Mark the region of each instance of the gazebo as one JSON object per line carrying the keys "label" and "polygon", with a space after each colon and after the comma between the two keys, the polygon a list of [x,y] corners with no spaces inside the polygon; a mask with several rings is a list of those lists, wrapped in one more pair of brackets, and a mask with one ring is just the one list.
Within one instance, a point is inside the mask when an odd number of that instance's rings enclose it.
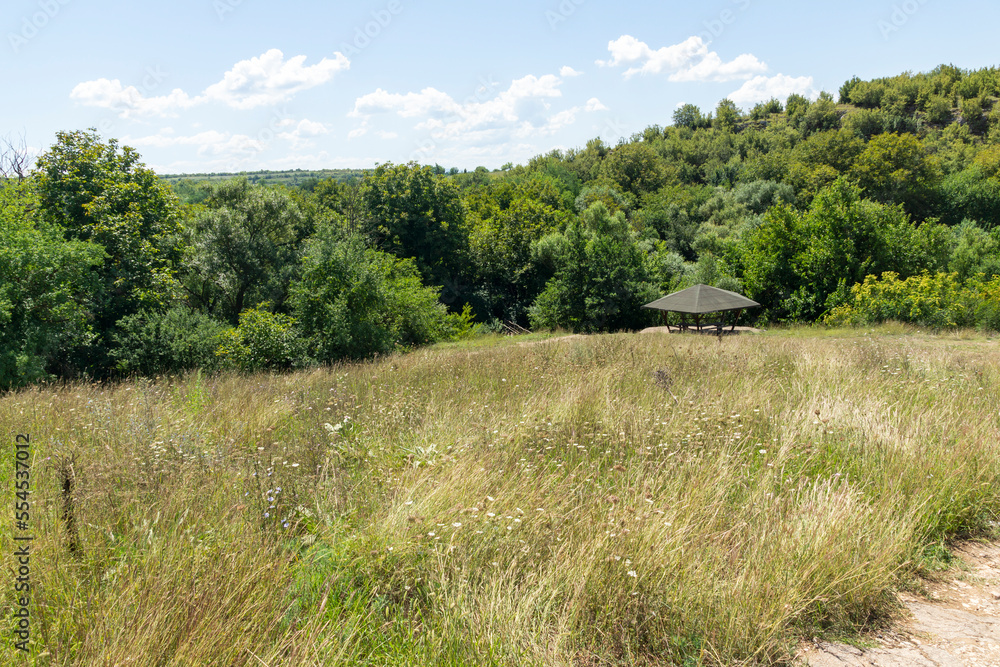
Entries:
{"label": "gazebo", "polygon": [[[642,307],[662,311],[666,323],[666,312],[676,312],[681,314],[681,323],[677,329],[684,332],[693,326],[687,322],[687,315],[694,315],[693,327],[700,332],[706,330],[721,333],[725,326],[724,313],[736,311],[731,324],[730,331],[734,330],[738,319],[743,309],[755,307],[759,307],[760,304],[737,293],[702,284],[700,284],[663,297]],[[719,312],[719,317],[716,321],[702,322],[702,316]],[[667,322],[668,331],[670,326]]]}

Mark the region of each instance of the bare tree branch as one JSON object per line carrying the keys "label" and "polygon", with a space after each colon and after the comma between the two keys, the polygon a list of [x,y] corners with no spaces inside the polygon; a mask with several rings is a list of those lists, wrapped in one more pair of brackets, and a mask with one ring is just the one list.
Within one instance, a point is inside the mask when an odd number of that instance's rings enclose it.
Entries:
{"label": "bare tree branch", "polygon": [[26,177],[32,161],[28,151],[26,139],[23,134],[14,139],[9,135],[0,139],[0,178],[7,179],[15,178],[19,181],[23,181]]}

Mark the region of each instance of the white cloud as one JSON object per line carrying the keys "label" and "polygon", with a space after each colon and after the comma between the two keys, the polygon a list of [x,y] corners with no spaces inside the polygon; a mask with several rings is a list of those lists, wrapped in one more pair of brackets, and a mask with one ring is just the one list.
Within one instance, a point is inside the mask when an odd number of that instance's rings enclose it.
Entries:
{"label": "white cloud", "polygon": [[186,145],[217,145],[228,140],[229,134],[213,130],[187,136],[173,136],[172,128],[166,128],[155,135],[135,138],[126,137],[125,141],[130,145],[136,147],[148,147],[163,148]]}
{"label": "white cloud", "polygon": [[271,49],[260,56],[239,62],[223,76],[223,80],[205,89],[204,95],[210,99],[219,100],[235,108],[246,109],[288,101],[294,94],[326,83],[338,72],[349,68],[350,64],[346,57],[338,51],[333,59],[325,58],[315,65],[303,66],[307,56],[301,55],[285,60],[283,53],[277,49]]}
{"label": "white cloud", "polygon": [[713,81],[717,82],[744,79],[766,72],[768,66],[751,54],[743,54],[731,61],[725,63],[716,52],[710,51],[701,37],[693,36],[680,43],[655,50],[648,45],[629,35],[625,35],[608,43],[608,49],[612,56],[610,60],[596,62],[601,66],[612,67],[629,66],[623,75],[628,79],[637,74],[654,74],[669,73],[670,81]]}
{"label": "white cloud", "polygon": [[134,147],[168,148],[178,146],[198,146],[197,155],[208,156],[225,156],[234,157],[260,154],[267,146],[261,139],[242,134],[234,134],[213,130],[185,136],[173,136],[173,132],[168,129],[157,134],[148,136],[135,138],[125,137],[122,141]]}
{"label": "white cloud", "polygon": [[794,78],[781,74],[772,77],[758,76],[747,81],[737,90],[727,96],[740,107],[746,107],[775,98],[784,101],[789,95],[796,93],[814,99],[818,97],[818,92],[814,87],[814,81],[812,77],[805,76]]}
{"label": "white cloud", "polygon": [[448,95],[433,88],[426,88],[418,93],[394,94],[379,88],[374,92],[367,94],[356,100],[355,107],[349,115],[353,117],[361,117],[371,114],[395,111],[402,117],[412,117],[430,115],[438,115],[457,112],[461,107]]}
{"label": "white cloud", "polygon": [[323,123],[311,121],[307,119],[303,119],[298,125],[297,130],[301,136],[312,137],[328,134],[329,130]]}
{"label": "white cloud", "polygon": [[148,91],[143,91],[133,86],[124,86],[119,79],[111,80],[104,78],[83,82],[75,86],[69,97],[83,105],[116,110],[122,118],[149,116],[176,116],[179,111],[212,101],[218,101],[236,109],[248,109],[285,102],[298,92],[327,83],[338,72],[350,68],[350,61],[338,51],[332,59],[325,58],[315,65],[305,66],[306,55],[299,55],[286,60],[279,49],[271,49],[260,56],[239,62],[216,83],[205,89],[201,95],[193,97],[180,89],[174,89],[168,95],[147,97]]}
{"label": "white cloud", "polygon": [[231,158],[238,157],[250,157],[258,155],[266,149],[266,143],[260,139],[241,134],[230,136],[224,141],[199,147],[198,155],[226,156]]}
{"label": "white cloud", "polygon": [[117,79],[111,80],[101,78],[96,80],[81,83],[74,87],[70,94],[70,98],[86,106],[106,108],[118,111],[121,118],[131,118],[145,116],[175,116],[178,109],[186,109],[196,105],[200,100],[196,98],[192,99],[188,94],[179,89],[173,90],[168,96],[146,97],[134,86],[125,86]]}
{"label": "white cloud", "polygon": [[575,71],[572,67],[568,66],[563,66],[560,70],[560,76],[567,78],[579,76],[583,74],[583,72]]}
{"label": "white cloud", "polygon": [[303,119],[296,124],[294,120],[290,119],[283,119],[277,125],[283,127],[295,126],[294,130],[279,133],[276,137],[291,142],[293,149],[299,149],[306,146],[311,146],[314,142],[315,138],[329,133],[329,129],[322,123]]}
{"label": "white cloud", "polygon": [[589,112],[604,111],[608,110],[608,107],[603,104],[599,99],[595,97],[588,100],[584,109]]}
{"label": "white cloud", "polygon": [[561,97],[562,79],[554,75],[528,75],[512,82],[506,90],[496,93],[493,85],[480,87],[476,94],[460,103],[448,94],[433,88],[425,88],[419,92],[391,93],[380,88],[357,99],[354,108],[348,115],[362,120],[361,126],[351,131],[349,138],[362,136],[368,131],[373,114],[394,113],[401,118],[420,118],[414,129],[429,132],[435,140],[455,139],[460,137],[465,141],[489,142],[512,133],[519,137],[548,135],[574,121],[579,107],[552,113],[550,100]]}
{"label": "white cloud", "polygon": [[545,136],[553,134],[564,127],[571,125],[576,122],[576,117],[580,110],[580,107],[572,107],[572,108],[561,111],[546,119],[543,123],[536,125],[529,122],[521,123],[512,134],[516,138],[527,138],[533,136]]}

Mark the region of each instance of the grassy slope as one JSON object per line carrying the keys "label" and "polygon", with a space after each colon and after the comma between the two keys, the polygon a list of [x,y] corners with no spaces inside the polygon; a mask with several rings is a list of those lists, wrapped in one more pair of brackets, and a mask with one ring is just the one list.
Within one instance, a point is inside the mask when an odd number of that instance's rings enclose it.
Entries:
{"label": "grassy slope", "polygon": [[[769,664],[787,659],[800,637],[851,634],[887,622],[895,608],[892,590],[911,581],[943,538],[987,530],[1000,507],[999,353],[991,342],[898,333],[847,331],[818,336],[796,331],[724,339],[655,335],[621,335],[443,348],[291,376],[200,377],[99,387],[79,385],[38,389],[0,398],[0,422],[35,439],[33,655],[29,664]],[[70,478],[79,551],[69,549],[61,483]],[[3,603],[12,602],[12,570],[4,569]],[[4,522],[2,550],[12,554],[11,524]],[[19,659],[5,642],[0,661],[16,665]],[[10,490],[10,466],[3,467],[0,484]]]}

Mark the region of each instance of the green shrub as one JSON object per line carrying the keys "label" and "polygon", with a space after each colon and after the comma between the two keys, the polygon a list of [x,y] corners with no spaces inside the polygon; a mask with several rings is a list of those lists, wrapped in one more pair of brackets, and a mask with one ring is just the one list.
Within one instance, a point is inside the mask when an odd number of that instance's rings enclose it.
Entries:
{"label": "green shrub", "polygon": [[934,95],[927,100],[925,107],[926,118],[928,122],[938,125],[946,125],[952,121],[952,106],[950,100],[942,96]]}
{"label": "green shrub", "polygon": [[124,318],[118,322],[116,331],[113,335],[115,346],[110,353],[115,362],[117,372],[124,374],[154,375],[168,373],[177,373],[196,368],[213,369],[217,367],[219,360],[215,353],[220,343],[221,335],[226,328],[224,324],[185,306],[177,306],[165,312],[154,312],[144,311]]}
{"label": "green shrub", "polygon": [[848,92],[847,96],[850,102],[858,106],[866,108],[876,108],[882,106],[882,99],[886,92],[885,85],[876,81],[855,81]]}
{"label": "green shrub", "polygon": [[302,277],[292,287],[291,304],[316,360],[327,362],[347,358],[363,358],[391,352],[398,348],[447,340],[468,332],[471,327],[471,312],[466,310],[460,315],[450,314],[438,300],[439,289],[424,285],[415,262],[366,247],[360,238],[343,238],[331,229],[322,229],[308,243],[302,266]]}
{"label": "green shrub", "polygon": [[255,308],[240,313],[238,326],[223,331],[217,353],[223,366],[237,369],[243,372],[252,372],[266,370],[282,370],[306,366],[309,361],[306,352],[308,346],[296,327],[296,320],[286,315],[268,312],[264,303]]}
{"label": "green shrub", "polygon": [[772,114],[777,114],[782,113],[784,107],[780,101],[772,97],[769,101],[756,104],[752,109],[750,113],[750,119],[756,121],[768,119]]}
{"label": "green shrub", "polygon": [[631,197],[627,193],[623,193],[615,187],[606,183],[600,183],[583,188],[575,201],[576,211],[583,212],[596,202],[602,202],[610,212],[623,211],[628,212],[634,204]]}
{"label": "green shrub", "polygon": [[838,325],[850,324],[855,325],[873,324],[893,320],[936,328],[973,327],[1000,330],[1000,277],[985,282],[980,276],[960,282],[956,273],[922,273],[901,281],[895,272],[885,272],[879,277],[869,276],[861,283],[851,288],[851,294],[846,303],[833,308],[824,320],[827,324]]}

